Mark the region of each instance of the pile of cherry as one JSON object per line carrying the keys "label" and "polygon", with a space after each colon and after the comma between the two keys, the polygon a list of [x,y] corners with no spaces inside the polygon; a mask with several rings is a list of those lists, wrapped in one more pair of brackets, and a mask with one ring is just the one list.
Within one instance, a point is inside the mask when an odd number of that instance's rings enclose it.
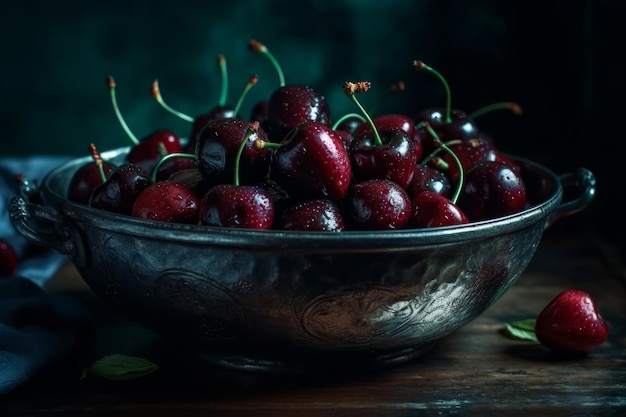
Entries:
{"label": "pile of cherry", "polygon": [[[415,69],[435,75],[445,87],[448,99],[444,107],[428,109],[411,116],[397,113],[375,115],[375,109],[365,110],[357,97],[370,89],[370,82],[345,82],[342,89],[358,110],[333,121],[329,105],[323,95],[308,85],[287,85],[279,64],[265,45],[253,40],[248,47],[268,58],[278,73],[279,85],[266,100],[257,103],[247,119],[239,114],[242,99],[259,78],[251,76],[235,106],[228,105],[224,56],[220,54],[218,60],[222,73],[222,94],[216,107],[194,118],[174,110],[163,101],[157,82],[153,84],[153,97],[168,111],[191,122],[189,141],[183,143],[173,131],[157,130],[139,140],[128,127],[118,109],[114,77],[107,78],[114,110],[122,126],[133,142],[123,164],[117,165],[102,159],[94,144],[90,145],[93,160],[78,169],[69,186],[67,198],[99,209],[145,219],[190,224],[243,228],[316,231],[383,230],[448,226],[501,217],[519,212],[527,206],[525,185],[518,165],[500,152],[489,138],[478,128],[475,118],[487,111],[502,108],[519,111],[515,103],[497,103],[471,114],[451,107],[449,86],[441,74],[421,61],[412,62]],[[394,91],[404,89],[399,82]]]}

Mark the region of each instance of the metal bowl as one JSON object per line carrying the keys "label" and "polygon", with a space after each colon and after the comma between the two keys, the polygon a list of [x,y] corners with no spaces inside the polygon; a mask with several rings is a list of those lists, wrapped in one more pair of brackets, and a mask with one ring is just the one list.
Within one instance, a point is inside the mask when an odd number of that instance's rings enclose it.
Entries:
{"label": "metal bowl", "polygon": [[[505,293],[529,264],[547,227],[560,217],[582,210],[592,201],[595,191],[595,176],[585,168],[559,177],[537,163],[512,156],[520,165],[532,206],[515,215],[453,227],[389,231],[348,231],[337,233],[245,230],[155,222],[118,215],[68,201],[65,197],[71,175],[91,158],[77,158],[51,171],[40,184],[37,202],[23,192],[13,198],[9,209],[12,223],[29,241],[66,253],[93,291],[131,319],[168,338],[211,364],[234,369],[279,374],[345,369],[374,369],[413,360],[429,350],[435,342],[476,318]],[[102,153],[104,158],[120,163],[128,151],[126,147]],[[572,198],[564,201],[564,189],[573,189]]]}

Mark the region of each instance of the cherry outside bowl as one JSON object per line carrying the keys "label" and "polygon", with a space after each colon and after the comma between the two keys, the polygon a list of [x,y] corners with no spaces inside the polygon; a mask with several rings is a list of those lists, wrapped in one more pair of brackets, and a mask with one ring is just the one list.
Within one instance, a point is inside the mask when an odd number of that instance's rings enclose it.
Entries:
{"label": "cherry outside bowl", "polygon": [[[169,339],[204,362],[228,368],[274,374],[374,369],[407,362],[427,352],[437,341],[476,318],[505,293],[530,263],[545,230],[558,218],[582,210],[592,201],[595,191],[595,176],[583,167],[576,172],[558,176],[537,163],[512,156],[521,165],[532,206],[515,215],[453,227],[389,231],[347,231],[339,233],[243,230],[156,222],[118,215],[72,202],[65,197],[71,177],[90,157],[77,158],[51,171],[38,185],[42,203],[23,192],[13,197],[9,210],[12,223],[28,240],[66,254],[94,292],[121,313]],[[126,147],[101,153],[105,159],[120,163],[128,151]],[[573,190],[571,198],[564,202],[565,190]]]}

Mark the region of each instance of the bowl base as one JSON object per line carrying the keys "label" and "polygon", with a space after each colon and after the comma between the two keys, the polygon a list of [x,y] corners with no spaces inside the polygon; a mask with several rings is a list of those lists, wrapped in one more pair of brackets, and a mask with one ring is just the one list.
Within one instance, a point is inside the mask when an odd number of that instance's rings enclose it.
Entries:
{"label": "bowl base", "polygon": [[241,354],[209,351],[199,348],[191,349],[190,352],[197,361],[213,367],[250,373],[283,376],[338,374],[336,373],[350,374],[380,370],[402,364],[416,359],[431,351],[436,344],[437,340],[405,348],[386,352],[376,351],[344,352],[323,353],[306,355],[273,357],[269,356],[248,356]]}

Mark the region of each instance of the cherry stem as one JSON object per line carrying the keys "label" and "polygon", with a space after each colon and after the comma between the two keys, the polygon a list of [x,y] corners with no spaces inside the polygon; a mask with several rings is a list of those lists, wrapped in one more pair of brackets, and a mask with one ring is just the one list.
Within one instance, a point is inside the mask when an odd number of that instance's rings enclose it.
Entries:
{"label": "cherry stem", "polygon": [[96,147],[92,142],[89,146],[89,150],[92,157],[92,159],[97,167],[101,176],[103,184],[107,180],[106,175],[104,171],[103,164],[103,160],[100,153],[99,152]]}
{"label": "cherry stem", "polygon": [[376,113],[380,107],[389,97],[395,93],[400,92],[405,90],[405,85],[403,81],[398,81],[390,86],[377,100],[374,105],[370,108],[369,113],[372,114],[376,114]]}
{"label": "cherry stem", "polygon": [[225,106],[227,101],[229,81],[228,76],[226,57],[221,53],[217,55],[217,59],[218,67],[220,72],[221,80],[221,91],[218,103],[219,106]]}
{"label": "cherry stem", "polygon": [[444,170],[444,171],[449,169],[449,164],[439,156],[434,156],[434,157],[430,159],[430,166],[431,166],[437,169]]}
{"label": "cherry stem", "polygon": [[235,156],[234,165],[234,180],[233,182],[235,186],[240,185],[239,172],[240,160],[246,145],[250,136],[258,131],[260,127],[260,123],[258,121],[254,121],[250,123],[250,124],[245,134],[243,139],[240,144]]}
{"label": "cherry stem", "polygon": [[157,151],[161,157],[162,157],[168,154],[167,150],[163,142],[159,142],[157,147]]}
{"label": "cherry stem", "polygon": [[518,116],[522,114],[522,109],[520,105],[514,102],[510,102],[500,102],[491,104],[478,109],[471,113],[469,117],[473,119],[481,116],[487,113],[497,110],[509,110]]}
{"label": "cherry stem", "polygon": [[180,158],[195,159],[197,155],[190,153],[168,153],[170,154],[163,155],[157,163],[152,171],[151,175],[151,179],[152,183],[157,182],[157,177],[158,171],[164,162],[170,159],[175,158]]}
{"label": "cherry stem", "polygon": [[253,145],[258,149],[268,148],[275,149],[280,147],[282,145],[279,143],[271,142],[260,140],[262,139],[258,139],[254,141]]}
{"label": "cherry stem", "polygon": [[155,80],[152,84],[151,93],[153,98],[166,110],[172,114],[188,122],[192,123],[194,122],[194,118],[190,116],[172,108],[167,104],[165,102],[162,97],[159,86],[158,80]]}
{"label": "cherry stem", "polygon": [[114,78],[111,76],[107,76],[107,83],[110,93],[112,103],[115,114],[122,127],[133,143],[136,145],[140,143],[140,141],[133,133],[128,126],[123,117],[119,109],[116,97],[116,84]]}
{"label": "cherry stem", "polygon": [[363,122],[367,122],[367,121],[361,114],[355,113],[349,113],[344,115],[335,122],[332,127],[332,130],[336,130],[341,123],[345,120],[349,118],[354,117],[358,118]]}
{"label": "cherry stem", "polygon": [[[440,147],[437,147],[437,148],[424,158],[422,160],[420,164],[421,165],[423,166],[427,164],[429,160],[430,160],[434,158],[444,150]],[[450,147],[462,143],[462,140],[456,139],[457,140],[453,140],[446,142],[446,146]],[[422,122],[417,126],[423,127],[423,126]]]}
{"label": "cherry stem", "polygon": [[233,113],[236,117],[239,112],[245,97],[249,91],[253,86],[257,84],[258,80],[258,76],[256,75],[252,75],[249,79],[242,92],[234,108],[234,109]]}
{"label": "cherry stem", "polygon": [[444,118],[444,123],[451,123],[451,91],[449,86],[445,78],[437,71],[420,60],[414,60],[412,63],[416,70],[425,70],[435,75],[443,83],[446,93],[446,104]]}
{"label": "cherry stem", "polygon": [[272,64],[277,74],[279,81],[280,88],[281,87],[285,86],[285,79],[283,71],[278,61],[267,47],[263,44],[257,40],[251,39],[248,44],[249,49],[255,52],[263,54]]}
{"label": "cherry stem", "polygon": [[372,84],[368,81],[363,81],[355,83],[349,82],[345,82],[343,88],[344,92],[357,106],[360,110],[366,120],[369,124],[371,126],[376,144],[379,146],[383,145],[383,144],[378,131],[373,121],[367,112],[356,97],[354,93],[357,92],[364,92],[368,91]]}
{"label": "cherry stem", "polygon": [[440,148],[441,148],[452,157],[459,170],[459,176],[457,186],[453,195],[450,200],[454,204],[456,204],[460,194],[463,186],[464,178],[463,168],[460,161],[454,152],[442,141],[440,139],[434,129],[426,122],[422,122],[425,129],[433,136],[435,145]]}

